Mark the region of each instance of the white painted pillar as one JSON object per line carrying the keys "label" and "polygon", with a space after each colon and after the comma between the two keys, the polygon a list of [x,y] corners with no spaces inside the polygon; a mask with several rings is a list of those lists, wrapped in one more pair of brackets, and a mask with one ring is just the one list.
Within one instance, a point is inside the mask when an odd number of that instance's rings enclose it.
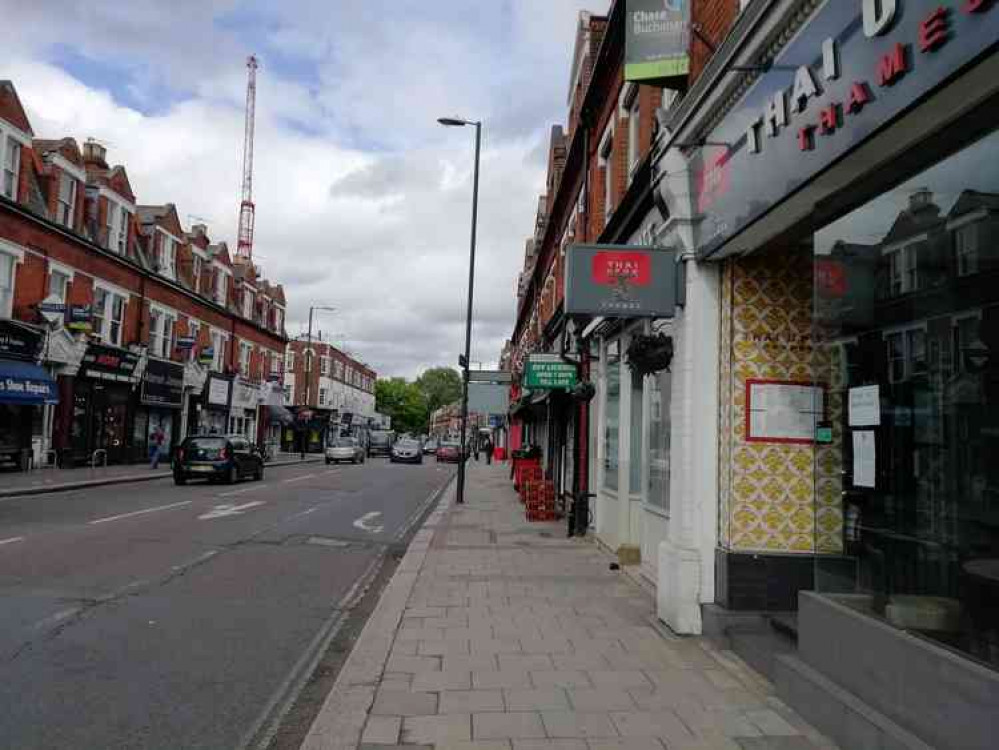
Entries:
{"label": "white painted pillar", "polygon": [[619,370],[618,459],[618,476],[617,489],[618,511],[617,546],[635,543],[631,538],[631,511],[630,488],[632,388],[631,372],[626,362],[626,353],[632,335],[623,332],[620,339],[620,355],[616,366]]}

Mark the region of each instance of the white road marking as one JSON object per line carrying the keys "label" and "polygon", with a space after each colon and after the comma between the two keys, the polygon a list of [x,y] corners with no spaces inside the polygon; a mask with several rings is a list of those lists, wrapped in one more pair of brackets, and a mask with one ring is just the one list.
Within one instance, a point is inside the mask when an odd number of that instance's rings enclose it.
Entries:
{"label": "white road marking", "polygon": [[302,475],[297,477],[281,480],[285,483],[290,483],[300,481],[311,478],[313,478],[317,475],[313,473],[314,474],[310,474]]}
{"label": "white road marking", "polygon": [[285,520],[291,520],[308,515],[314,512],[319,509],[319,506],[316,506],[301,512],[294,514]]}
{"label": "white road marking", "polygon": [[146,514],[174,508],[190,505],[193,501],[183,501],[181,502],[155,507],[118,515],[97,519],[89,522],[90,525],[100,524],[122,519]]}
{"label": "white road marking", "polygon": [[265,504],[265,501],[253,501],[241,505],[225,504],[217,505],[210,511],[197,517],[200,520],[210,520],[218,518],[232,516],[241,514],[250,509]]}
{"label": "white road marking", "polygon": [[18,542],[23,541],[24,537],[19,535],[18,537],[14,537],[0,540],[0,546],[14,543]]}
{"label": "white road marking", "polygon": [[57,612],[37,622],[33,625],[33,629],[42,629],[56,624],[77,614],[82,611],[82,607],[72,607]]}
{"label": "white road marking", "polygon": [[373,511],[365,514],[353,522],[353,526],[364,531],[372,533],[380,533],[384,530],[384,526],[380,524],[376,525],[370,525],[373,521],[382,516],[382,513]]}
{"label": "white road marking", "polygon": [[270,486],[266,484],[257,484],[250,487],[245,488],[224,493],[220,493],[217,497],[227,497],[244,494],[262,489],[268,488]]}

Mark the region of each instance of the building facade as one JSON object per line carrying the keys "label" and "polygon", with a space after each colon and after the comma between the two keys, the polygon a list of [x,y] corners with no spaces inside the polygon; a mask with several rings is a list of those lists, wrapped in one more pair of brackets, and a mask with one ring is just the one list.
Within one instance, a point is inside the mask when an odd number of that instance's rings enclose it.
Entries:
{"label": "building facade", "polygon": [[375,388],[377,373],[366,364],[329,343],[315,340],[309,341],[300,338],[288,342],[285,358],[284,404],[295,416],[295,424],[286,426],[282,441],[287,450],[321,451],[328,435],[339,435],[342,429],[367,426],[370,420],[375,418]]}
{"label": "building facade", "polygon": [[[139,205],[123,166],[107,164],[105,147],[92,140],[80,147],[72,138],[49,140],[36,138],[11,81],[0,82],[0,152],[4,165],[3,193],[0,199],[0,316],[6,325],[35,330],[45,339],[36,362],[58,395],[30,408],[31,429],[17,436],[21,451],[35,462],[94,463],[142,460],[148,455],[150,434],[160,426],[171,446],[193,432],[239,432],[255,442],[266,440],[272,420],[266,406],[272,383],[282,378],[285,302],[282,287],[258,280],[259,272],[248,260],[231,257],[224,243],[212,243],[202,224],[183,230],[174,205]],[[26,425],[30,418],[24,412],[18,422]]]}

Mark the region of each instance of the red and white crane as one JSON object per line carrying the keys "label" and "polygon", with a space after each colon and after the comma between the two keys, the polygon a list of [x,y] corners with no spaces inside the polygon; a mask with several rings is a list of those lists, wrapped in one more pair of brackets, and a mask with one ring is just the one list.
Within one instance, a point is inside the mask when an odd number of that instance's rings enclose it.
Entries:
{"label": "red and white crane", "polygon": [[246,99],[243,162],[242,197],[240,207],[238,232],[237,255],[252,259],[252,254],[255,214],[255,208],[252,197],[252,181],[255,117],[256,73],[258,62],[256,56],[252,55],[247,58],[248,79]]}

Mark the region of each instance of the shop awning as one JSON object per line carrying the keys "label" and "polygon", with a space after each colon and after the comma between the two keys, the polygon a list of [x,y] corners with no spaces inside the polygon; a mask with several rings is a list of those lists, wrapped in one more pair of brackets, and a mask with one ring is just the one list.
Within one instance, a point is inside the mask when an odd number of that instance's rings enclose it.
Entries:
{"label": "shop awning", "polygon": [[55,381],[44,369],[34,363],[0,359],[0,403],[29,405],[58,403],[58,393]]}

